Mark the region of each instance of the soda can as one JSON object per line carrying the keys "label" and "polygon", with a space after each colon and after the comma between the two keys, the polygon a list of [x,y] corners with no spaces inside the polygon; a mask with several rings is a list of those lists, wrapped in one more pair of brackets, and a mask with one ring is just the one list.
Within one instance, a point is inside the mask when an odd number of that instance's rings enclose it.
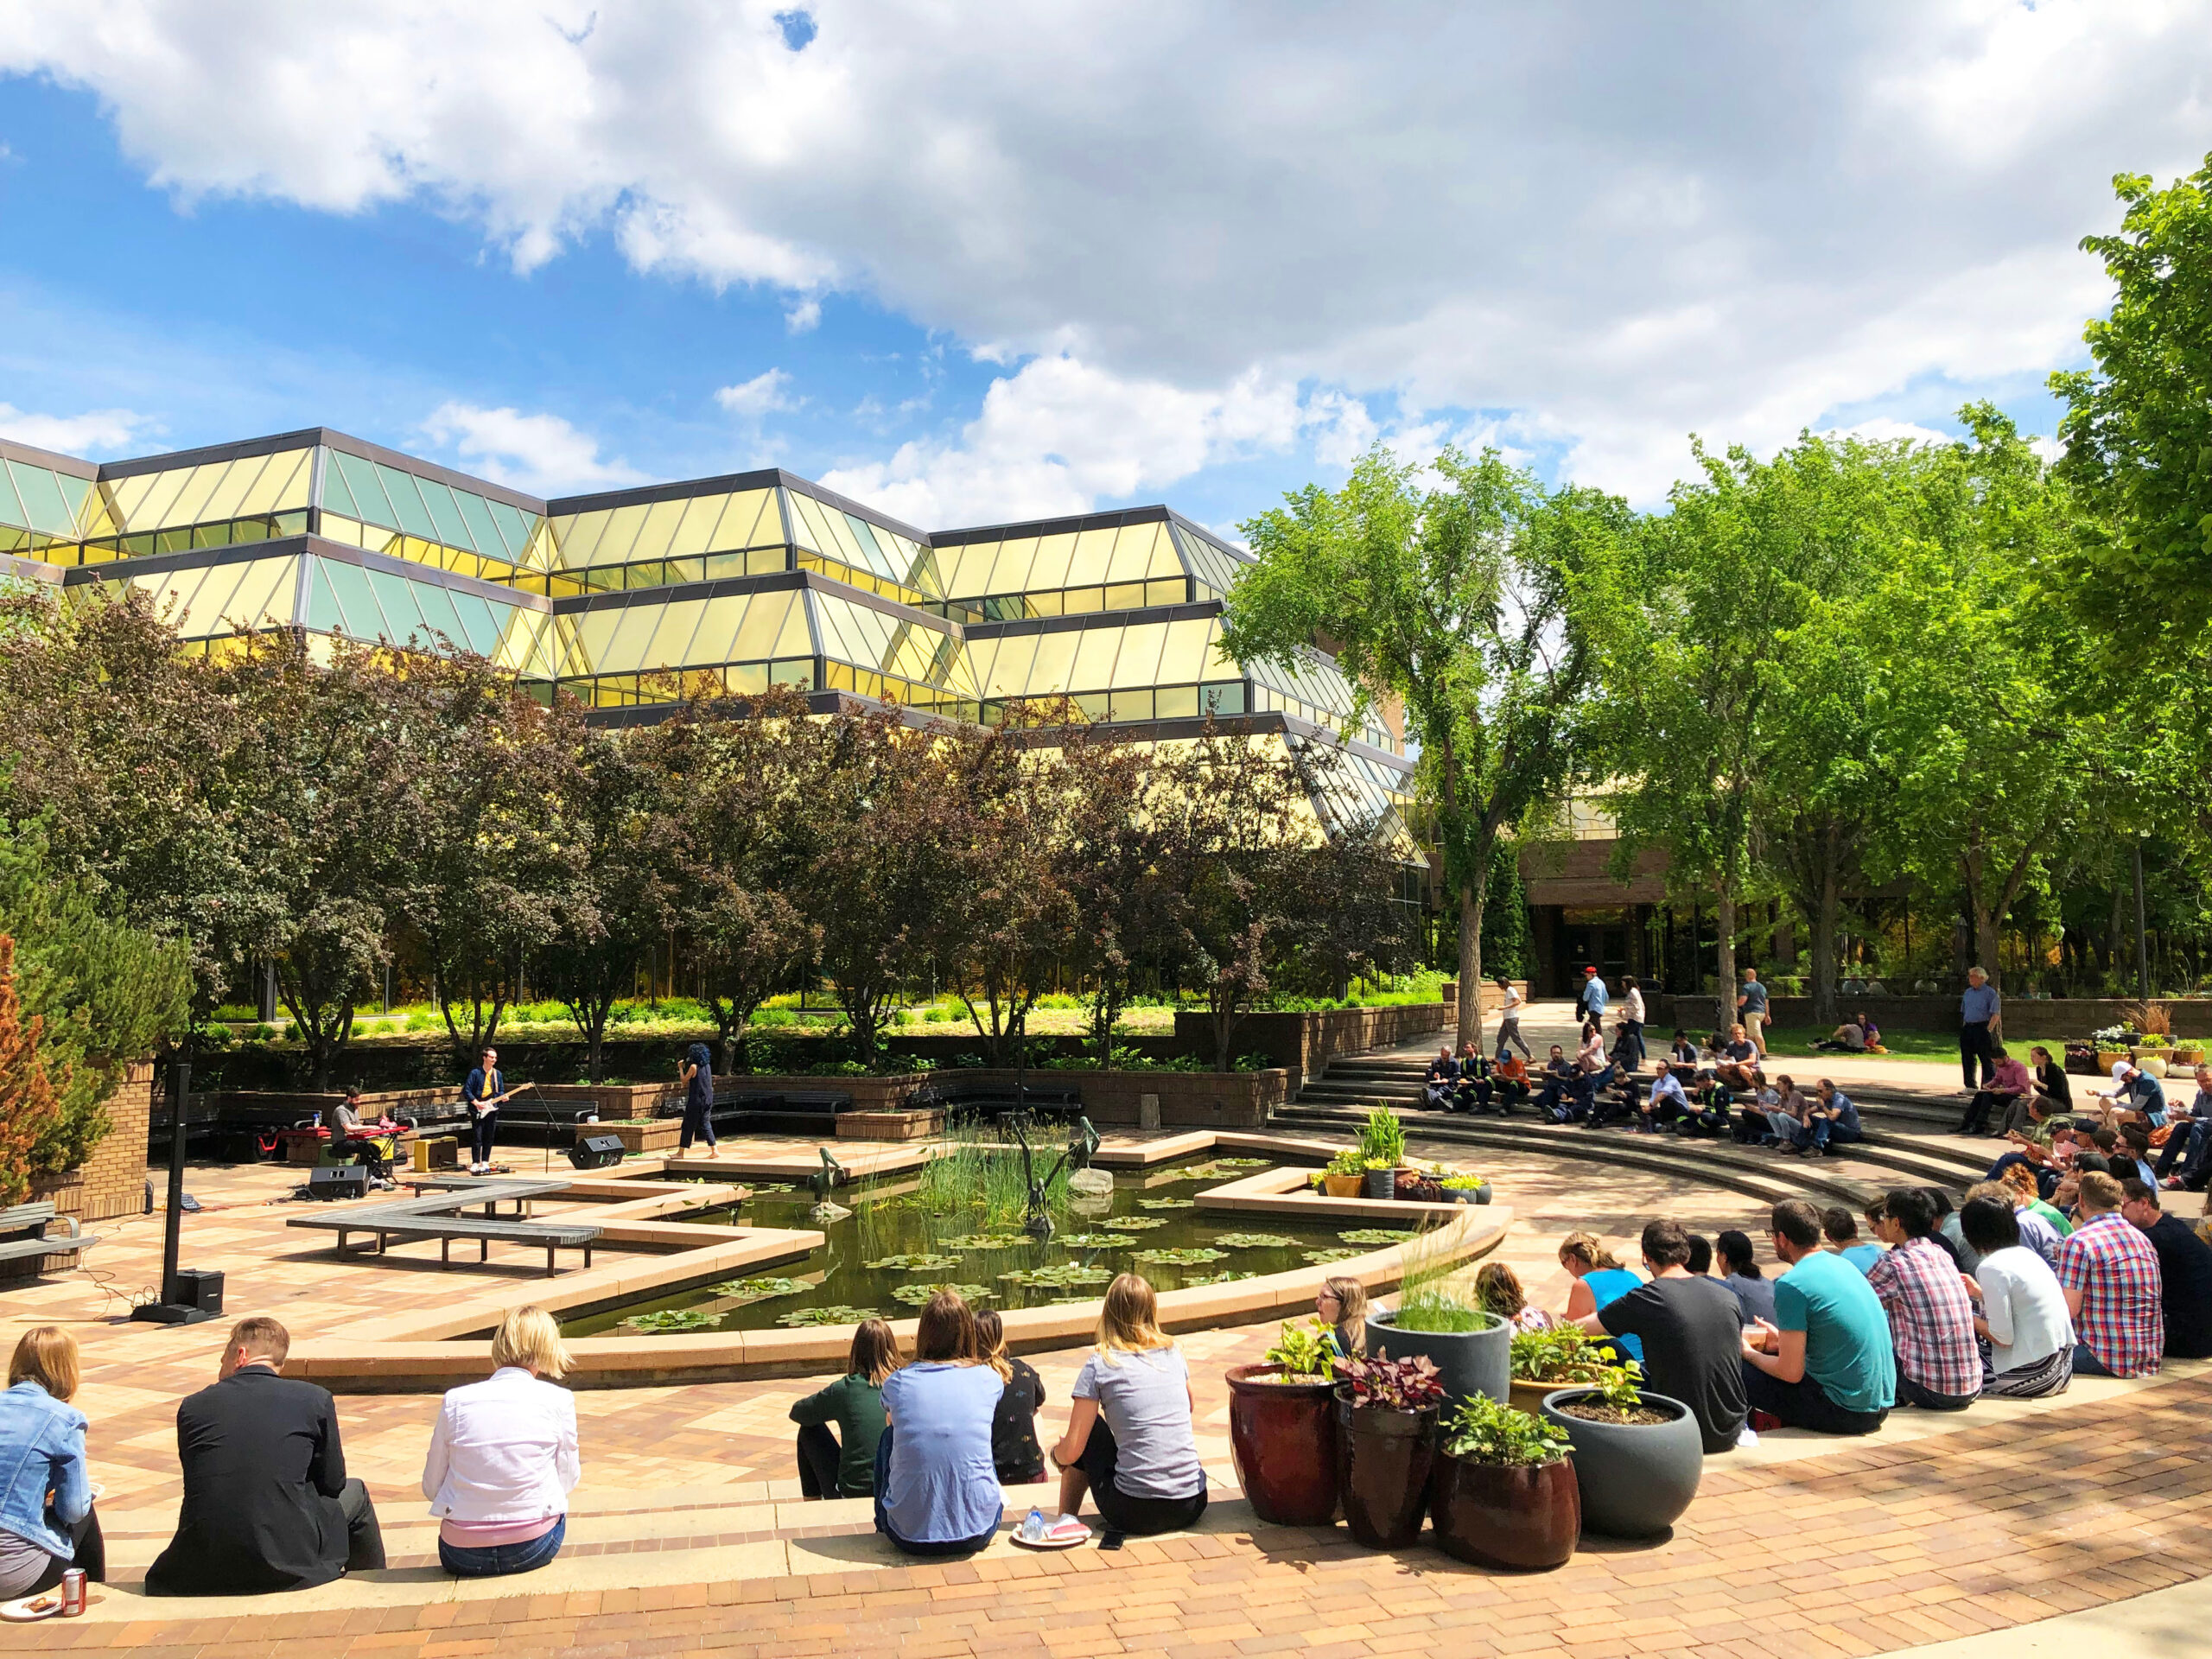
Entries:
{"label": "soda can", "polygon": [[61,1603],[60,1616],[65,1618],[80,1617],[86,1611],[87,1603],[86,1576],[83,1569],[70,1567],[62,1575],[60,1586]]}

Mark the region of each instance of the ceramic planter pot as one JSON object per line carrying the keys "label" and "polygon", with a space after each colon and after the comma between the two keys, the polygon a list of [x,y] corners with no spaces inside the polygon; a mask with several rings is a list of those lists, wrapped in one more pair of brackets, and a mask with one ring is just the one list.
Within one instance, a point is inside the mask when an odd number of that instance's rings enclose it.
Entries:
{"label": "ceramic planter pot", "polygon": [[1255,1379],[1282,1374],[1280,1364],[1236,1366],[1227,1372],[1232,1452],[1239,1482],[1256,1516],[1276,1525],[1325,1526],[1332,1522],[1338,1502],[1338,1420],[1333,1381],[1281,1384]]}
{"label": "ceramic planter pot", "polygon": [[1453,1403],[1478,1394],[1502,1403],[1508,1399],[1510,1377],[1510,1323],[1493,1314],[1482,1315],[1489,1322],[1484,1329],[1465,1332],[1413,1332],[1398,1329],[1395,1311],[1371,1312],[1365,1321],[1368,1353],[1396,1360],[1426,1356],[1439,1370],[1443,1384]]}
{"label": "ceramic planter pot", "polygon": [[1446,1200],[1462,1205],[1485,1205],[1491,1202],[1491,1188],[1487,1183],[1478,1188],[1471,1189],[1443,1188]]}
{"label": "ceramic planter pot", "polygon": [[1324,1177],[1325,1188],[1329,1196],[1338,1198],[1356,1198],[1361,1196],[1366,1185],[1364,1173],[1328,1173]]}
{"label": "ceramic planter pot", "polygon": [[1643,1404],[1674,1414],[1667,1422],[1649,1425],[1604,1423],[1566,1414],[1558,1408],[1596,1395],[1587,1387],[1568,1387],[1547,1395],[1541,1406],[1541,1417],[1569,1433],[1579,1487],[1584,1530],[1622,1538],[1663,1535],[1694,1499],[1700,1479],[1703,1457],[1701,1434],[1694,1415],[1683,1402],[1646,1391],[1641,1396]]}
{"label": "ceramic planter pot", "polygon": [[1364,1197],[1374,1199],[1395,1199],[1397,1170],[1368,1170],[1364,1175]]}
{"label": "ceramic planter pot", "polygon": [[1463,1460],[1440,1451],[1433,1471],[1430,1508],[1439,1548],[1456,1559],[1491,1569],[1541,1570],[1562,1567],[1573,1554],[1581,1523],[1579,1484],[1571,1458],[1539,1465],[1510,1466]]}
{"label": "ceramic planter pot", "polygon": [[1421,1529],[1436,1443],[1440,1408],[1432,1407],[1416,1413],[1353,1405],[1349,1384],[1337,1389],[1338,1485],[1348,1529],[1356,1541],[1370,1548],[1400,1548],[1416,1542]]}

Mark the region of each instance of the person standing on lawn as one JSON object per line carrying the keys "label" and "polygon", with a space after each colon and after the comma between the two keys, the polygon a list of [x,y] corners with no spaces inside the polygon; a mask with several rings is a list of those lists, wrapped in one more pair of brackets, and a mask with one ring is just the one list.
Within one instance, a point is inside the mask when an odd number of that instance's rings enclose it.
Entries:
{"label": "person standing on lawn", "polygon": [[1995,1034],[2001,1011],[2001,999],[1996,988],[1989,983],[1986,970],[1978,965],[1969,969],[1967,988],[1961,996],[1960,1042],[1964,1090],[1969,1096],[1990,1084],[1995,1075]]}
{"label": "person standing on lawn", "polygon": [[1737,1001],[1738,1021],[1762,1059],[1767,1057],[1768,1049],[1763,1032],[1769,1018],[1770,1004],[1768,988],[1758,981],[1755,969],[1747,968],[1743,970],[1744,983]]}

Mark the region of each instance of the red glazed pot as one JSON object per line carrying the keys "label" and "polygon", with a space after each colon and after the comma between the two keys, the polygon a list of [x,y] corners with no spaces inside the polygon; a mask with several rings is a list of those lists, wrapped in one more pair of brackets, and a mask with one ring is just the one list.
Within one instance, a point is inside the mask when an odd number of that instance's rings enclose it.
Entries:
{"label": "red glazed pot", "polygon": [[1454,1558],[1488,1568],[1523,1570],[1555,1568],[1565,1564],[1573,1554],[1581,1523],[1579,1486],[1571,1458],[1539,1465],[1507,1466],[1463,1460],[1446,1452],[1437,1457],[1430,1507],[1439,1546]]}
{"label": "red glazed pot", "polygon": [[1432,1406],[1418,1413],[1353,1405],[1348,1384],[1337,1393],[1339,1486],[1347,1525],[1355,1541],[1370,1548],[1401,1548],[1418,1541],[1427,1506],[1428,1480],[1435,1454],[1440,1408]]}
{"label": "red glazed pot", "polygon": [[1333,1380],[1301,1383],[1271,1383],[1254,1379],[1283,1373],[1281,1364],[1236,1366],[1225,1373],[1230,1392],[1230,1421],[1233,1459],[1241,1486],[1258,1518],[1276,1525],[1325,1526],[1332,1522],[1338,1499],[1338,1433]]}

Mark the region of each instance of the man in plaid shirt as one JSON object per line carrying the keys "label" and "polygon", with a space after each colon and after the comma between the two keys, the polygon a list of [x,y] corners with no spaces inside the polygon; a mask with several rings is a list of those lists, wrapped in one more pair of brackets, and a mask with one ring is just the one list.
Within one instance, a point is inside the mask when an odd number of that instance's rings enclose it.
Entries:
{"label": "man in plaid shirt", "polygon": [[1884,1201],[1877,1231],[1893,1247],[1868,1268],[1867,1279],[1890,1318],[1897,1359],[1898,1402],[1934,1410],[1962,1410],[1980,1394],[1983,1372],[1973,1325],[1974,1313],[1955,1260],[1929,1238],[1936,1222],[1936,1204],[1925,1189],[1901,1188],[1891,1191]]}
{"label": "man in plaid shirt", "polygon": [[2106,1173],[2089,1172],[2078,1178],[2076,1230],[2060,1243],[2055,1269],[2079,1337],[2073,1369],[2077,1375],[2131,1377],[2157,1374],[2164,1343],[2161,1274],[2155,1248],[2120,1213],[2125,1195],[2120,1182]]}

